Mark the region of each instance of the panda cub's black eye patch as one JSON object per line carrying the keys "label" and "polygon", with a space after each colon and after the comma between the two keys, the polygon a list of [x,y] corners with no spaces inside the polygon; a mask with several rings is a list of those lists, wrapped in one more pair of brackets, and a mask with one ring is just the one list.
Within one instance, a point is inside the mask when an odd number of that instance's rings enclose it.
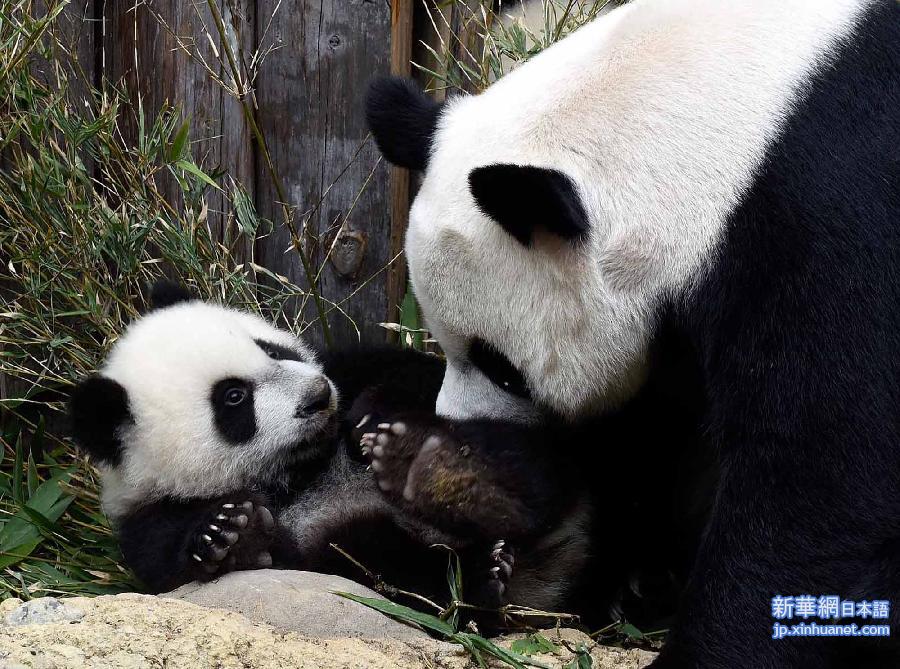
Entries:
{"label": "panda cub's black eye patch", "polygon": [[531,395],[524,377],[520,371],[501,353],[485,341],[477,338],[471,342],[469,350],[469,361],[474,365],[493,383],[504,391],[522,398],[530,399]]}
{"label": "panda cub's black eye patch", "polygon": [[233,444],[239,444],[249,441],[255,433],[257,428],[255,416],[253,385],[243,380],[236,378],[226,378],[214,384],[211,394],[211,402],[216,426],[219,432],[226,441]]}
{"label": "panda cub's black eye patch", "polygon": [[303,362],[302,356],[294,350],[281,345],[257,339],[253,341],[265,352],[267,356],[274,360],[289,360]]}

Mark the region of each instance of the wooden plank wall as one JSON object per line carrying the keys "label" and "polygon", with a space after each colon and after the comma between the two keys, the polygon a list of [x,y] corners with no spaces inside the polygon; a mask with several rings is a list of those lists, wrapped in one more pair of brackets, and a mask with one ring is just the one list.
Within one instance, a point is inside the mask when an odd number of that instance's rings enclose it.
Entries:
{"label": "wooden plank wall", "polygon": [[[367,83],[372,76],[392,72],[428,81],[409,66],[410,57],[425,64],[430,58],[419,42],[438,43],[432,24],[424,19],[423,0],[216,0],[232,49],[241,43],[246,64],[255,52],[265,55],[261,62],[251,68],[254,79],[247,89],[287,202],[282,202],[264,157],[254,141],[239,102],[217,84],[196,57],[201,55],[219,77],[228,82],[230,74],[221,64],[223,49],[207,0],[72,0],[60,22],[91,79],[126,86],[133,101],[140,97],[146,114],[168,104],[177,105],[191,121],[193,154],[209,172],[221,167],[238,179],[252,196],[261,215],[277,223],[272,234],[263,234],[240,252],[241,259],[253,261],[306,287],[306,277],[283,223],[284,203],[310,257],[329,310],[328,320],[338,346],[360,341],[382,341],[390,335],[376,324],[398,320],[397,307],[406,292],[405,262],[400,256],[411,191],[410,174],[384,164],[366,131],[362,106]],[[226,199],[209,192],[210,224],[217,235],[231,215]],[[468,40],[457,10],[444,7],[443,38],[453,43],[452,30]],[[321,344],[321,331],[315,324],[306,333]],[[122,131],[135,136],[136,124],[125,120]],[[302,316],[314,321],[315,311],[308,301]],[[300,309],[300,299],[288,309]]]}
{"label": "wooden plank wall", "polygon": [[[200,54],[226,82],[231,74],[220,65],[223,48],[207,0],[73,0],[60,21],[92,80],[125,85],[133,101],[140,97],[146,114],[168,104],[177,105],[191,121],[193,154],[209,172],[221,167],[245,185],[262,216],[276,222],[274,233],[261,235],[240,254],[305,287],[307,282],[296,253],[289,250],[289,232],[282,226],[284,203],[307,251],[329,310],[329,321],[336,344],[347,345],[359,341],[383,341],[391,335],[377,323],[397,319],[397,307],[405,291],[402,257],[388,266],[400,250],[408,205],[408,175],[384,165],[366,131],[362,106],[367,82],[373,76],[403,69],[412,39],[412,0],[215,0],[233,49],[242,43],[245,64],[256,51],[266,56],[252,68],[255,78],[248,90],[287,202],[282,203],[264,157],[254,142],[239,102],[220,87],[196,57]],[[225,198],[209,193],[210,225],[218,236],[230,215]],[[121,124],[125,136],[136,136],[135,116]],[[321,330],[314,324],[306,334],[321,344]],[[308,302],[302,316],[312,321],[316,314]],[[174,195],[174,185],[164,186],[165,191]],[[288,309],[300,309],[300,299]]]}
{"label": "wooden plank wall", "polygon": [[[272,38],[281,47],[267,56],[260,73],[256,94],[261,125],[293,211],[295,224],[315,268],[322,268],[319,283],[321,293],[333,304],[340,304],[349,294],[356,294],[342,306],[365,340],[384,340],[386,332],[376,324],[388,318],[387,274],[382,270],[392,257],[390,230],[389,168],[378,160],[377,148],[367,138],[363,109],[367,81],[374,75],[390,71],[391,8],[385,3],[366,0],[297,0],[281,4],[280,14],[272,24]],[[290,243],[289,230],[279,226],[271,236],[257,242],[257,261],[303,285],[304,274],[296,254],[282,252]],[[266,173],[265,165],[257,165],[258,203],[262,214],[275,221],[280,219],[279,197]],[[354,328],[336,307],[328,317],[338,346],[359,340]],[[279,0],[257,0],[259,26],[272,14]],[[307,317],[315,316],[308,302]]]}
{"label": "wooden plank wall", "polygon": [[[193,0],[155,0],[145,3],[117,0],[101,2],[102,35],[100,60],[101,76],[114,85],[125,87],[134,106],[121,126],[131,140],[136,134],[137,98],[141,100],[147,121],[165,105],[179,106],[184,116],[190,119],[192,153],[210,171],[221,166],[253,192],[255,176],[255,162],[249,132],[242,117],[240,104],[217,84],[199,62],[187,53],[196,51],[215,67],[219,75],[226,76],[214,58],[206,33],[210,34],[217,50],[221,50],[222,46],[206,3]],[[221,239],[223,222],[231,213],[227,207],[227,200],[211,190],[207,195],[210,212],[209,222],[215,232]],[[236,0],[222,5],[223,12],[229,5],[240,4],[247,22],[252,25],[252,0]],[[176,185],[170,182],[162,184],[164,191],[175,201]]]}

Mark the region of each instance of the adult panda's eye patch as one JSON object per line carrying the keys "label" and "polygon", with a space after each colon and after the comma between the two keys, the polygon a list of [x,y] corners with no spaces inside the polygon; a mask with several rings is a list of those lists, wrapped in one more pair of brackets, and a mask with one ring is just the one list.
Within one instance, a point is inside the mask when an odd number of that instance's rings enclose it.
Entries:
{"label": "adult panda's eye patch", "polygon": [[469,361],[475,366],[493,383],[504,391],[517,396],[530,399],[531,395],[523,374],[501,353],[482,339],[477,338],[471,341],[468,354]]}
{"label": "adult panda's eye patch", "polygon": [[263,340],[257,339],[253,341],[265,352],[267,356],[274,360],[290,360],[299,362],[303,362],[302,356],[296,351],[290,348]]}

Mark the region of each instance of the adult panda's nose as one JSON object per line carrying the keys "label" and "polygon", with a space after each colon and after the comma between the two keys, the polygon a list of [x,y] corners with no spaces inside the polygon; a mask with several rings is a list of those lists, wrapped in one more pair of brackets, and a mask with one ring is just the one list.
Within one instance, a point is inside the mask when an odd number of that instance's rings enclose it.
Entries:
{"label": "adult panda's nose", "polygon": [[323,376],[318,376],[311,381],[298,408],[297,412],[298,416],[308,416],[330,408],[332,391],[328,379]]}

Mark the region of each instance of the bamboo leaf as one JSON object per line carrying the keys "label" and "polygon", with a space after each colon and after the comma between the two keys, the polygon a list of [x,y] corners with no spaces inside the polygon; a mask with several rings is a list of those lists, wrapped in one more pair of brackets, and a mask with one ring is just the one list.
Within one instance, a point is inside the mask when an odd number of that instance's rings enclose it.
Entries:
{"label": "bamboo leaf", "polygon": [[452,636],[455,631],[452,626],[433,615],[422,613],[411,608],[382,599],[364,597],[350,593],[337,591],[333,594],[352,600],[405,622],[412,622],[445,636]]}
{"label": "bamboo leaf", "polygon": [[561,648],[539,633],[536,633],[524,638],[517,640],[511,644],[510,650],[524,656],[529,656],[544,653],[558,653]]}
{"label": "bamboo leaf", "polygon": [[189,133],[190,126],[190,122],[186,119],[179,129],[167,153],[168,162],[175,162],[181,159],[184,155]]}
{"label": "bamboo leaf", "polygon": [[223,189],[209,176],[193,163],[183,159],[181,159],[174,162],[175,166],[193,175],[208,185],[220,191]]}

